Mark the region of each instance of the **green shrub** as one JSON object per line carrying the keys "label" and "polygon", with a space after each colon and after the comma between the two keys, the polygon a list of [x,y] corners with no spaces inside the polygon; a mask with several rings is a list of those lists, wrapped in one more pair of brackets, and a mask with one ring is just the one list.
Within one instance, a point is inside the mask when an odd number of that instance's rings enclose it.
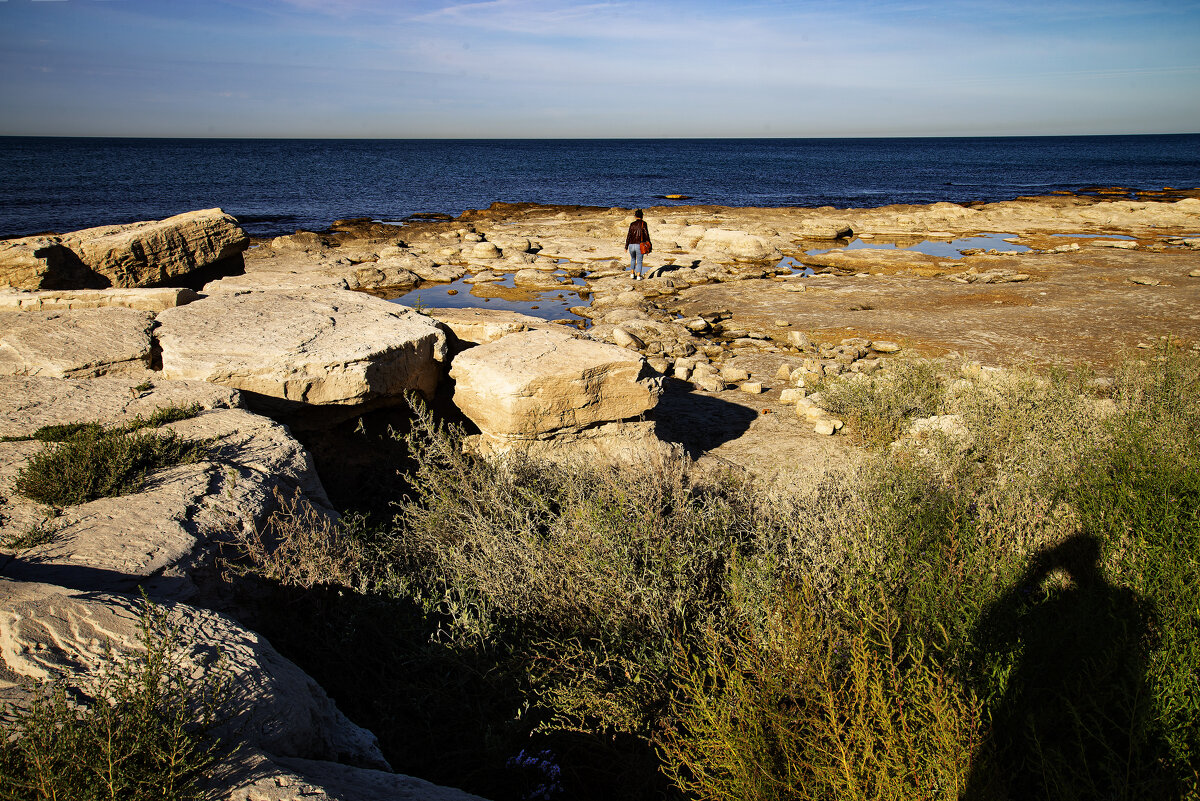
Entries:
{"label": "green shrub", "polygon": [[128,494],[140,490],[149,472],[178,464],[194,462],[204,458],[206,451],[201,445],[184,441],[173,433],[125,433],[120,430],[107,431],[95,426],[84,426],[65,436],[63,440],[47,447],[33,456],[17,475],[14,486],[17,492],[37,502],[53,506],[70,506],[102,498]]}
{"label": "green shrub", "polygon": [[823,380],[819,388],[822,407],[845,420],[854,436],[862,441],[876,445],[884,445],[896,439],[914,418],[938,415],[943,404],[945,379],[937,363],[926,360],[897,359],[888,363],[888,369],[880,376],[865,380],[848,380],[839,377]]}
{"label": "green shrub", "polygon": [[591,730],[646,731],[652,710],[663,703],[674,635],[700,625],[724,626],[730,567],[735,559],[763,552],[772,510],[747,484],[731,480],[705,484],[689,484],[681,465],[665,462],[627,471],[577,464],[550,464],[519,457],[492,464],[463,453],[457,434],[436,428],[424,413],[409,438],[416,462],[413,497],[403,503],[387,558],[404,572],[397,588],[447,619],[446,635],[460,642],[496,647],[511,668],[526,677],[530,693],[558,726]]}
{"label": "green shrub", "polygon": [[722,799],[957,799],[964,788],[973,750],[980,738],[980,704],[950,675],[928,659],[921,641],[903,635],[899,619],[884,606],[862,608],[854,615],[836,618],[821,614],[811,593],[785,596],[767,629],[735,637],[710,636],[702,648],[678,661],[678,689],[671,711],[671,724],[659,741],[667,771],[677,786],[699,799]]}
{"label": "green shrub", "polygon": [[[420,702],[339,687],[339,703],[362,710],[399,764],[416,750],[438,778],[470,773],[475,791],[497,798],[520,797],[505,780],[504,759],[531,742],[573,745],[561,764],[570,795],[652,797],[662,791],[642,772],[637,786],[602,784],[596,760],[630,759],[653,741],[678,795],[719,798],[1177,797],[1199,792],[1200,616],[1197,611],[1200,486],[1200,371],[1197,358],[1170,350],[1147,362],[1121,365],[1111,390],[1098,393],[1083,373],[1005,373],[953,379],[933,363],[910,363],[886,381],[826,382],[827,403],[879,443],[891,442],[916,415],[959,413],[972,434],[968,442],[931,441],[865,450],[839,472],[781,494],[739,477],[700,474],[691,464],[667,462],[612,468],[520,458],[486,462],[463,452],[460,432],[439,427],[422,411],[408,440],[412,488],[392,526],[362,534],[289,511],[252,554],[260,573],[300,589],[327,631],[369,652],[374,687],[410,681],[423,687]],[[404,740],[414,718],[422,723],[435,749]],[[446,717],[472,721],[458,750]],[[336,683],[350,661],[321,673]],[[1042,694],[1055,675],[1051,701]]]}
{"label": "green shrub", "polygon": [[86,706],[76,703],[76,689],[60,682],[42,687],[26,707],[6,710],[0,744],[0,798],[15,801],[50,799],[133,801],[168,801],[206,798],[198,784],[218,755],[218,743],[207,735],[218,721],[215,713],[230,696],[229,674],[217,663],[198,680],[180,663],[180,652],[187,644],[168,612],[147,602],[141,621],[144,652],[120,662],[108,654],[109,665],[100,677],[79,689],[90,699]]}
{"label": "green shrub", "polygon": [[1169,347],[1158,359],[1135,370],[1127,366],[1119,372],[1115,395],[1121,412],[1109,421],[1107,439],[1082,461],[1071,487],[1071,500],[1079,512],[1082,529],[1100,538],[1113,579],[1137,594],[1154,616],[1145,678],[1154,708],[1144,738],[1161,738],[1175,780],[1200,791],[1200,608],[1196,601],[1200,577],[1200,357],[1176,353]]}

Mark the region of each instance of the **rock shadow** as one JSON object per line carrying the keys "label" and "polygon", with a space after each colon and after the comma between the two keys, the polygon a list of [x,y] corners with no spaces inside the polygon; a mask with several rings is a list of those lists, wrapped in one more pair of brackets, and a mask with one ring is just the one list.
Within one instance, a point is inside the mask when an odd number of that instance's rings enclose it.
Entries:
{"label": "rock shadow", "polygon": [[990,665],[989,674],[975,681],[981,698],[994,697],[988,738],[973,759],[964,800],[1053,798],[1058,799],[1137,798],[1149,787],[1141,773],[1156,761],[1144,733],[1149,714],[1145,672],[1148,635],[1152,628],[1152,611],[1134,591],[1109,584],[1100,569],[1100,544],[1093,536],[1077,535],[1036,554],[1022,579],[984,611],[973,633],[975,666]]}
{"label": "rock shadow", "polygon": [[657,405],[646,417],[656,422],[658,436],[663,440],[680,445],[690,458],[697,458],[704,453],[744,434],[758,415],[754,410],[713,396],[693,391],[689,383],[668,377],[664,381],[663,393]]}

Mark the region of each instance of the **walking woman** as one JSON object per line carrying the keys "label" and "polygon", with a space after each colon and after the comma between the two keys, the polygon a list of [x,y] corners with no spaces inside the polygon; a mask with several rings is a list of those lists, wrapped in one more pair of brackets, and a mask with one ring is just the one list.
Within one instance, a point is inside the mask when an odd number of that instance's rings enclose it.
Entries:
{"label": "walking woman", "polygon": [[635,279],[642,278],[643,256],[652,250],[650,236],[647,224],[643,221],[643,211],[639,208],[635,213],[635,219],[630,225],[627,236],[626,245],[630,255],[630,269]]}

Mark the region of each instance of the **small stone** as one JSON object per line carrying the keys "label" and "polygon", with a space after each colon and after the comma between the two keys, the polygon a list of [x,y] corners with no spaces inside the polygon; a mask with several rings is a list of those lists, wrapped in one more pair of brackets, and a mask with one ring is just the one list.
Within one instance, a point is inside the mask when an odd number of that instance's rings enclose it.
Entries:
{"label": "small stone", "polygon": [[722,368],[720,373],[721,379],[727,383],[737,383],[747,381],[750,377],[748,372],[740,368],[731,365],[727,365]]}
{"label": "small stone", "polygon": [[1146,276],[1134,276],[1129,279],[1130,282],[1134,284],[1150,286],[1158,286],[1161,284],[1161,280]]}
{"label": "small stone", "polygon": [[1196,278],[1200,278],[1200,269],[1195,269],[1188,273],[1188,277]]}
{"label": "small stone", "polygon": [[780,366],[776,374],[776,379],[782,381],[789,381],[791,377],[792,371],[790,367],[787,363],[780,364]]}
{"label": "small stone", "polygon": [[697,318],[688,321],[683,325],[689,330],[696,333],[701,333],[707,331],[710,327],[709,323],[705,320],[701,318]]}
{"label": "small stone", "polygon": [[781,319],[774,320],[774,325],[777,327],[785,328],[791,325],[789,321]]}
{"label": "small stone", "polygon": [[622,347],[633,349],[640,349],[645,347],[644,343],[640,338],[621,327],[615,327],[611,333],[614,343]]}
{"label": "small stone", "polygon": [[690,379],[693,371],[691,365],[681,364],[677,363],[674,368],[673,377],[682,381],[686,381]]}
{"label": "small stone", "polygon": [[799,349],[808,349],[813,346],[809,338],[804,332],[796,331],[791,331],[787,333],[786,340],[788,344]]}
{"label": "small stone", "polygon": [[838,430],[835,425],[835,421],[831,419],[822,419],[815,422],[813,431],[820,435],[833,435]]}
{"label": "small stone", "polygon": [[805,390],[797,388],[786,388],[781,391],[779,402],[783,405],[793,405],[805,397]]}
{"label": "small stone", "polygon": [[901,346],[895,342],[885,341],[876,341],[869,347],[877,353],[895,353],[901,351]]}
{"label": "small stone", "polygon": [[706,373],[701,373],[697,372],[693,374],[692,381],[694,387],[701,390],[711,392],[722,392],[725,388],[725,382],[721,380],[718,376]]}
{"label": "small stone", "polygon": [[862,359],[855,362],[851,365],[851,372],[865,374],[869,375],[874,373],[882,368],[882,359],[874,358],[876,359]]}
{"label": "small stone", "polygon": [[469,250],[469,256],[475,259],[492,259],[501,257],[501,251],[493,243],[480,241]]}
{"label": "small stone", "polygon": [[658,373],[666,375],[671,370],[672,364],[669,359],[658,357],[647,358],[647,364]]}
{"label": "small stone", "polygon": [[746,381],[740,384],[739,389],[744,392],[750,394],[761,394],[764,390],[763,384],[759,382]]}

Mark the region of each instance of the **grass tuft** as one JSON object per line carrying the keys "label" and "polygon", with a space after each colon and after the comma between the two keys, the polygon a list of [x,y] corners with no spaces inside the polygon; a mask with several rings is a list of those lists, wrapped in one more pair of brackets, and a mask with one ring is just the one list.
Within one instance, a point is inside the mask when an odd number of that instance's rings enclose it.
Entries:
{"label": "grass tuft", "polygon": [[133,421],[112,429],[105,429],[96,423],[79,423],[42,427],[29,437],[50,444],[31,458],[18,474],[14,486],[17,492],[35,501],[55,507],[75,505],[106,497],[125,495],[139,490],[150,472],[174,465],[199,461],[205,457],[206,451],[202,445],[185,441],[173,433],[143,432],[144,430],[195,417],[202,410],[197,403],[187,407],[167,407],[158,409],[147,418],[138,415]]}

